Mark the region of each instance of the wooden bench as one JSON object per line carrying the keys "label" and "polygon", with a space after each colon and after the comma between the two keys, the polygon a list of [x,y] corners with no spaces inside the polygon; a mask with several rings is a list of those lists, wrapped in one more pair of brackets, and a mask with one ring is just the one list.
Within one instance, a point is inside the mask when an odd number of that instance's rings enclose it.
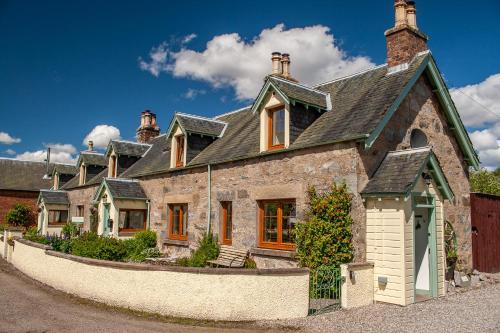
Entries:
{"label": "wooden bench", "polygon": [[225,245],[221,245],[219,254],[217,259],[209,261],[207,262],[212,266],[218,266],[234,268],[240,268],[244,267],[245,261],[248,256],[248,251],[240,250],[234,248],[230,246]]}

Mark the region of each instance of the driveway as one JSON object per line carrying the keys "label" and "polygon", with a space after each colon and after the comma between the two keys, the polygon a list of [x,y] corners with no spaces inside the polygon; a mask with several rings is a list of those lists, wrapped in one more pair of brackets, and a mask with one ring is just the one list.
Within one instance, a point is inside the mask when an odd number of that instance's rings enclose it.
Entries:
{"label": "driveway", "polygon": [[[2,259],[0,259],[0,332],[115,332],[119,333],[128,332],[160,332],[183,333],[218,332],[237,333],[275,332],[275,330],[258,328],[251,324],[195,323],[187,321],[183,324],[168,322],[168,318],[159,318],[129,313],[121,309],[116,309],[99,304],[73,297],[37,282],[24,275]],[[195,327],[193,324],[204,326]]]}

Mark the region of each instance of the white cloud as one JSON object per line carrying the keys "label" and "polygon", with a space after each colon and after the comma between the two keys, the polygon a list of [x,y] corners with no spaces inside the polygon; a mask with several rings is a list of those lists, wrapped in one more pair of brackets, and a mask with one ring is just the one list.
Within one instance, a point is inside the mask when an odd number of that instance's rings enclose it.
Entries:
{"label": "white cloud", "polygon": [[5,152],[6,154],[11,155],[15,155],[16,153],[17,152],[12,149],[7,149]]}
{"label": "white cloud", "polygon": [[463,121],[466,126],[475,128],[484,126],[493,123],[498,123],[500,120],[500,73],[492,75],[485,80],[477,84],[464,86],[465,87],[450,89],[451,94]]}
{"label": "white cloud", "polygon": [[[73,145],[69,144],[49,144],[45,147],[50,147],[51,149],[50,161],[55,163],[59,163],[76,164],[76,158],[74,154],[76,153],[76,149]],[[15,158],[17,159],[29,161],[38,161],[42,162],[46,159],[47,155],[47,150],[38,150],[36,151],[29,151],[16,155]]]}
{"label": "white cloud", "polygon": [[0,132],[0,144],[4,144],[8,145],[21,142],[21,139],[19,138],[15,138],[9,135],[8,133],[4,132]]}
{"label": "white cloud", "polygon": [[206,90],[202,89],[195,89],[189,88],[183,96],[187,99],[191,99],[192,100],[196,98],[197,96],[206,94]]}
{"label": "white cloud", "polygon": [[106,148],[110,140],[116,139],[120,139],[120,133],[119,129],[110,125],[102,125],[98,125],[92,129],[92,130],[83,140],[82,144],[86,146],[89,140],[92,140],[94,144],[94,147],[99,148]]}
{"label": "white cloud", "polygon": [[165,42],[150,51],[149,62],[139,58],[139,65],[142,70],[148,71],[155,76],[159,76],[161,72],[169,73],[177,77],[184,77],[207,82],[216,88],[225,87],[233,87],[236,93],[236,97],[241,100],[254,98],[262,85],[262,80],[271,70],[270,52],[277,51],[291,54],[291,74],[302,83],[309,84],[319,83],[356,72],[374,65],[367,56],[349,56],[339,46],[329,28],[320,25],[298,28],[286,29],[283,24],[279,24],[272,28],[262,30],[260,34],[251,40],[246,42],[238,33],[223,34],[213,37],[206,45],[206,49],[200,52],[183,47],[177,51],[171,50]]}
{"label": "white cloud", "polygon": [[470,129],[470,136],[475,148],[478,152],[482,166],[490,169],[494,169],[500,166],[500,73],[497,73],[477,84],[456,88],[450,90],[453,99],[464,123]]}
{"label": "white cloud", "polygon": [[182,44],[186,44],[190,42],[198,36],[194,33],[192,33],[186,36],[182,39]]}

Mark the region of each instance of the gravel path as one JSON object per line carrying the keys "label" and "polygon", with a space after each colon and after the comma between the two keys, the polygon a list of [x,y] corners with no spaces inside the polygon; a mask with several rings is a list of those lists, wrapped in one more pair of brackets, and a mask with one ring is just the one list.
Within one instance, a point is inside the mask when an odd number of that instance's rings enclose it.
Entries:
{"label": "gravel path", "polygon": [[260,323],[265,327],[293,326],[304,332],[421,332],[500,332],[500,284],[496,284],[434,300],[415,304],[406,307],[384,304],[379,304],[347,311],[343,310],[306,318],[288,321],[277,321],[270,323]]}

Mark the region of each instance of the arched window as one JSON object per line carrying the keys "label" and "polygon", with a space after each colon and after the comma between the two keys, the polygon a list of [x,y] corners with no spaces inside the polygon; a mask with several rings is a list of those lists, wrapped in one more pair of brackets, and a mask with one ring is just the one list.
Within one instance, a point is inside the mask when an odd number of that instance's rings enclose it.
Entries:
{"label": "arched window", "polygon": [[417,148],[424,147],[428,145],[428,140],[426,135],[422,130],[418,129],[413,129],[411,133],[410,140],[410,144],[411,148]]}

